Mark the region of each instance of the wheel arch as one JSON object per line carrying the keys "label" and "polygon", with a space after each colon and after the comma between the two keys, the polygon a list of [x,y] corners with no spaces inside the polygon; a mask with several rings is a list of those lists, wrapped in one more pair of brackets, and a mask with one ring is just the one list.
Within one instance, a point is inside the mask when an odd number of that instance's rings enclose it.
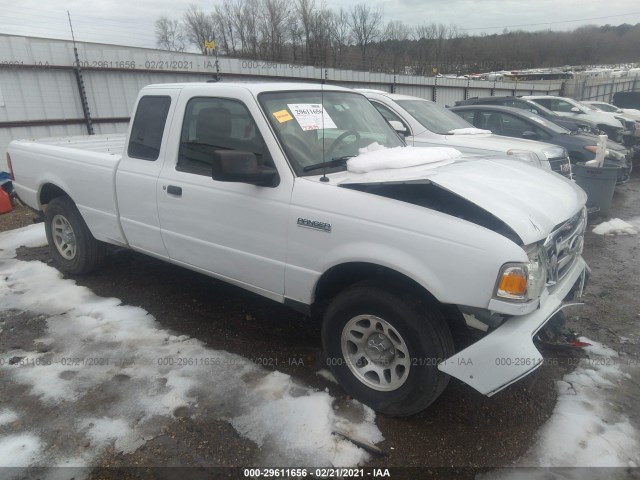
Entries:
{"label": "wheel arch", "polygon": [[70,198],[73,201],[71,197],[65,190],[58,186],[52,183],[48,182],[42,185],[39,191],[38,196],[38,200],[40,208],[50,202],[54,199],[63,196]]}
{"label": "wheel arch", "polygon": [[323,273],[316,283],[313,294],[314,305],[322,305],[329,301],[339,293],[349,286],[364,280],[372,280],[376,279],[389,281],[400,287],[418,294],[433,303],[440,303],[437,299],[428,289],[412,278],[405,274],[391,268],[370,262],[346,262],[333,266]]}

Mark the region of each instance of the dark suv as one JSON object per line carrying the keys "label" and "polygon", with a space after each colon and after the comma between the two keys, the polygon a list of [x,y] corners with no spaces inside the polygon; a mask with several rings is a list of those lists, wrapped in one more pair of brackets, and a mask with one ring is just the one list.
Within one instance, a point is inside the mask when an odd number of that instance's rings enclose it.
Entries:
{"label": "dark suv", "polygon": [[510,96],[503,97],[495,96],[493,97],[475,97],[465,100],[457,101],[455,106],[481,105],[495,105],[511,107],[523,109],[535,114],[572,131],[580,130],[598,135],[599,131],[595,123],[588,120],[578,120],[561,116],[531,100]]}

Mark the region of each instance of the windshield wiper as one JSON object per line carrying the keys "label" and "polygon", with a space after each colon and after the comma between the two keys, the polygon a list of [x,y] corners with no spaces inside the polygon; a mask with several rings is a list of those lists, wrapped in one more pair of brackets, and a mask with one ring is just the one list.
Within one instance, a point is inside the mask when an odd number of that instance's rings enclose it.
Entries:
{"label": "windshield wiper", "polygon": [[310,165],[303,167],[303,172],[307,172],[327,167],[345,166],[347,160],[354,157],[356,155],[349,155],[351,156],[346,156],[334,158],[329,161],[319,163]]}

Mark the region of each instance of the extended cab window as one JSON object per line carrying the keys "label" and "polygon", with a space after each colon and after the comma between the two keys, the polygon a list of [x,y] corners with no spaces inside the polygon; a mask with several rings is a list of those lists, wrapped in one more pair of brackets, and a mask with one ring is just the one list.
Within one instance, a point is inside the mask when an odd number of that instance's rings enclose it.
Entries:
{"label": "extended cab window", "polygon": [[219,98],[203,97],[198,97],[190,100],[187,105],[181,135],[178,159],[176,169],[180,171],[210,176],[212,172],[212,162],[213,152],[217,150],[236,150],[254,153],[259,161],[268,166],[273,166],[268,150],[251,115],[245,106],[240,101]]}
{"label": "extended cab window", "polygon": [[127,153],[129,157],[146,160],[155,161],[159,155],[164,129],[171,100],[170,96],[153,96],[149,95],[141,98],[138,104],[131,132]]}

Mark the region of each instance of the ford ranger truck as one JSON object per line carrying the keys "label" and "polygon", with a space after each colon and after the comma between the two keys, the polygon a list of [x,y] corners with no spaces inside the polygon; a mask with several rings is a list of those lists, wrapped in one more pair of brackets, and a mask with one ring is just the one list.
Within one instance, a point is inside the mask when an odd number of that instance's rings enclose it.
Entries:
{"label": "ford ranger truck", "polygon": [[452,375],[485,395],[492,395],[536,369],[543,360],[532,339],[573,297],[581,295],[588,269],[581,255],[586,220],[584,192],[566,177],[503,157],[465,157],[453,149],[409,148],[363,95],[345,88],[298,83],[184,83],[147,86],[140,92],[127,134],[12,141],[7,153],[19,197],[31,208],[44,212],[46,233],[55,266],[66,274],[87,274],[105,262],[106,244],[124,247],[209,275],[322,319],[322,340],[328,365],[345,392],[382,413],[408,416],[427,407],[442,393]]}

